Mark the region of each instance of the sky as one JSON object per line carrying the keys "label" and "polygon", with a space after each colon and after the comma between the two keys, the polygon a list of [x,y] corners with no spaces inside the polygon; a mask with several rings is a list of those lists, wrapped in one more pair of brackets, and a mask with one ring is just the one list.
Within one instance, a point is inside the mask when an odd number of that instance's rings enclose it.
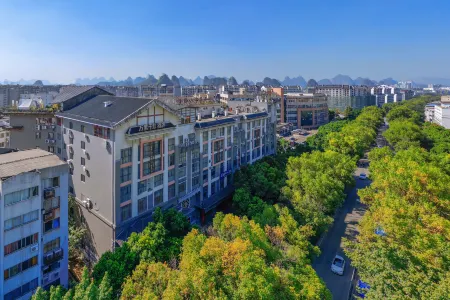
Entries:
{"label": "sky", "polygon": [[79,0],[75,1],[1,0],[0,5],[0,80],[45,79],[55,83],[73,83],[76,78],[113,77],[117,80],[129,77],[167,74],[194,78],[200,75],[234,76],[240,81],[245,79],[260,80],[266,76],[280,79],[301,75],[307,79],[330,78],[338,74],[345,74],[355,78],[359,76],[378,80],[388,77],[403,81],[420,77],[435,77],[450,78],[450,24],[448,20],[450,0],[386,0],[368,1],[354,0],[234,1],[189,0],[153,1],[130,1]]}

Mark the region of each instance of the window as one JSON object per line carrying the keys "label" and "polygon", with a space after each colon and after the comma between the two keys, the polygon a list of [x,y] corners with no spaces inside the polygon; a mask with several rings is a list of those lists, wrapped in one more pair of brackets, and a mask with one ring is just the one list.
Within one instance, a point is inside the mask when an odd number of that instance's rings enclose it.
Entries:
{"label": "window", "polygon": [[31,291],[34,291],[38,286],[38,278],[36,278],[31,281],[26,283],[20,287],[4,295],[4,300],[12,300],[17,299],[27,294]]}
{"label": "window", "polygon": [[146,158],[159,155],[161,154],[161,140],[160,140],[158,141],[157,141],[146,143],[143,146],[143,157]]}
{"label": "window", "polygon": [[4,255],[6,256],[12,253],[22,249],[39,242],[39,238],[38,240],[39,235],[40,234],[36,233],[32,235],[31,235],[9,244],[4,246]]}
{"label": "window", "polygon": [[203,142],[209,141],[208,140],[208,132],[206,131],[204,132],[203,133]]}
{"label": "window", "polygon": [[121,152],[121,164],[123,164],[128,163],[132,161],[132,148],[130,147],[131,148],[122,149]]}
{"label": "window", "polygon": [[186,178],[184,178],[179,180],[178,191],[180,196],[184,195],[186,192]]}
{"label": "window", "polygon": [[32,197],[40,195],[39,194],[39,190],[38,186],[18,191],[4,195],[4,199],[5,205],[6,206],[26,200],[27,200]]}
{"label": "window", "polygon": [[121,217],[121,221],[123,222],[131,218],[131,203],[128,204],[120,208],[121,212],[120,213]]}
{"label": "window", "polygon": [[69,151],[69,159],[72,159],[73,161],[74,153]]}
{"label": "window", "polygon": [[81,174],[80,178],[81,176],[80,180],[81,178],[81,182],[85,182],[85,175],[83,174]]}
{"label": "window", "polygon": [[170,182],[174,180],[175,180],[175,170],[174,168],[168,171],[168,181]]}
{"label": "window", "polygon": [[72,122],[69,122],[69,128],[72,129],[73,129],[73,125]]}
{"label": "window", "polygon": [[85,126],[83,125],[80,126],[80,130],[83,134],[85,131]]}
{"label": "window", "polygon": [[36,132],[35,135],[35,139],[41,139],[41,132]]}
{"label": "window", "polygon": [[214,195],[216,191],[216,182],[212,182],[211,185],[211,195]]}
{"label": "window", "polygon": [[81,141],[81,149],[85,149],[85,141]]}
{"label": "window", "polygon": [[169,151],[174,151],[175,149],[175,138],[172,138],[168,139],[168,151],[171,152]]}
{"label": "window", "polygon": [[163,201],[163,189],[159,189],[161,190],[155,191],[154,196],[154,204],[155,206],[161,204]]}
{"label": "window", "polygon": [[38,264],[38,257],[37,255],[20,263],[14,266],[4,270],[4,279],[6,280],[13,277],[18,274]]}
{"label": "window", "polygon": [[48,152],[55,153],[55,147],[53,146],[48,146]]}
{"label": "window", "polygon": [[110,137],[110,129],[95,125],[94,128],[94,136],[99,137],[106,139],[109,139]]}
{"label": "window", "polygon": [[54,139],[54,132],[49,132],[48,135],[48,139]]}
{"label": "window", "polygon": [[168,189],[168,197],[169,199],[173,199],[175,196],[175,184],[173,184],[169,186]]}
{"label": "window", "polygon": [[216,129],[212,129],[214,130],[211,130],[211,139],[215,139],[216,137]]}
{"label": "window", "polygon": [[22,223],[25,224],[32,222],[39,219],[39,210],[35,210],[23,215],[23,218]]}
{"label": "window", "polygon": [[84,166],[85,166],[85,158],[83,157],[81,157],[81,165]]}
{"label": "window", "polygon": [[57,148],[58,154],[62,154],[60,153],[62,152],[60,147]]}
{"label": "window", "polygon": [[55,239],[48,242],[44,245],[44,250],[43,252],[44,254],[48,252],[56,250],[60,248],[60,237],[55,238]]}
{"label": "window", "polygon": [[208,170],[203,170],[203,181],[204,183],[208,181]]}
{"label": "window", "polygon": [[59,207],[60,205],[60,199],[59,197],[55,197],[53,198],[44,200],[44,210],[47,212],[51,211],[51,210]]}
{"label": "window", "polygon": [[146,211],[147,211],[148,207],[148,202],[147,197],[145,197],[138,200],[138,214],[140,214]]}
{"label": "window", "polygon": [[120,169],[120,182],[123,183],[131,180],[132,174],[132,167],[130,166],[123,168]]}
{"label": "window", "polygon": [[171,166],[175,165],[175,153],[171,153],[173,154],[170,154],[168,158],[169,164],[169,166]]}
{"label": "window", "polygon": [[69,144],[73,144],[74,142],[74,138],[73,137],[69,137]]}
{"label": "window", "polygon": [[192,178],[192,187],[199,185],[200,181],[199,183],[199,174],[197,173],[198,174],[194,174]]}
{"label": "window", "polygon": [[219,129],[219,136],[224,136],[225,134],[225,128],[223,127]]}
{"label": "window", "polygon": [[163,174],[160,174],[154,177],[154,187],[156,187],[163,184]]}
{"label": "window", "polygon": [[127,185],[125,186],[120,188],[120,203],[122,203],[127,201],[131,199],[131,185]]}
{"label": "window", "polygon": [[178,137],[179,141],[178,142],[179,145],[183,144],[183,135],[182,135]]}
{"label": "window", "polygon": [[138,195],[139,195],[147,191],[147,180],[143,180],[139,182],[138,183]]}
{"label": "window", "polygon": [[208,186],[204,186],[203,189],[203,198],[206,200],[208,197]]}
{"label": "window", "polygon": [[54,219],[44,223],[44,233],[46,233],[55,229],[58,229],[60,226],[60,218],[55,218],[57,219]]}

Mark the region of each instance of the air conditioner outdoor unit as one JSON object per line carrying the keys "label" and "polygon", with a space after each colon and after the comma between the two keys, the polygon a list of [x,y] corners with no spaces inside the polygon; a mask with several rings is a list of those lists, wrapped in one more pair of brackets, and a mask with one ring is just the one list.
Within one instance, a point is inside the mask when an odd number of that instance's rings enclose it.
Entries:
{"label": "air conditioner outdoor unit", "polygon": [[48,139],[45,140],[46,143],[50,143],[50,140]]}
{"label": "air conditioner outdoor unit", "polygon": [[39,245],[35,245],[31,247],[31,252],[35,252],[38,251],[39,247]]}
{"label": "air conditioner outdoor unit", "polygon": [[83,205],[88,209],[92,208],[91,207],[91,203],[92,204],[91,200],[89,198],[85,200],[83,200]]}
{"label": "air conditioner outdoor unit", "polygon": [[42,125],[41,128],[42,129],[44,130],[48,128],[47,127],[46,125]]}

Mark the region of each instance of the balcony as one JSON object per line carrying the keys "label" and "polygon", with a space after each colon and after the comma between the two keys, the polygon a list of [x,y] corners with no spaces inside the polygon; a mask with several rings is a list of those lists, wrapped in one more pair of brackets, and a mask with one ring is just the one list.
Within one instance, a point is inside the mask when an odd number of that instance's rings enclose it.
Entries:
{"label": "balcony", "polygon": [[44,199],[47,200],[55,197],[56,194],[55,189],[56,188],[51,187],[50,188],[46,188],[44,191]]}
{"label": "balcony", "polygon": [[62,259],[63,257],[63,249],[61,248],[58,249],[47,253],[43,256],[44,265],[47,266]]}

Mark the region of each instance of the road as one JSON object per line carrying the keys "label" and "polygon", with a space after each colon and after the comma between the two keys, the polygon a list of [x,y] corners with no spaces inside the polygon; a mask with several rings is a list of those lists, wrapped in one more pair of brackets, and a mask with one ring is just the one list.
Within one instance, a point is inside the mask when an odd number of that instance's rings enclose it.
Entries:
{"label": "road", "polygon": [[[358,179],[359,173],[364,173],[368,174],[367,168],[358,168],[355,173],[356,186],[349,192],[343,205],[337,213],[334,223],[320,244],[321,254],[313,263],[313,267],[317,273],[324,281],[331,292],[334,300],[347,300],[350,287],[353,268],[350,264],[350,260],[345,255],[342,246],[342,238],[354,239],[357,234],[357,230],[356,226],[363,215],[365,211],[365,206],[357,200],[357,190],[365,187],[370,184],[370,180],[362,180]],[[343,256],[346,261],[346,268],[342,277],[331,272],[331,264],[332,260],[336,254]]]}
{"label": "road", "polygon": [[[336,215],[335,220],[331,228],[323,238],[319,245],[322,254],[313,262],[313,267],[317,273],[324,281],[328,288],[331,292],[334,300],[347,300],[352,278],[353,269],[348,258],[344,253],[342,246],[342,238],[344,237],[350,240],[354,239],[358,233],[357,228],[358,223],[364,214],[366,209],[365,205],[358,201],[357,190],[370,185],[370,180],[362,180],[358,179],[360,173],[370,174],[367,168],[357,168],[355,175],[356,186],[347,194],[345,202]],[[346,268],[343,276],[336,275],[331,272],[331,264],[332,260],[336,254],[345,258],[346,262]],[[386,122],[379,130],[376,140],[376,147],[390,146],[381,134],[389,127]]]}

